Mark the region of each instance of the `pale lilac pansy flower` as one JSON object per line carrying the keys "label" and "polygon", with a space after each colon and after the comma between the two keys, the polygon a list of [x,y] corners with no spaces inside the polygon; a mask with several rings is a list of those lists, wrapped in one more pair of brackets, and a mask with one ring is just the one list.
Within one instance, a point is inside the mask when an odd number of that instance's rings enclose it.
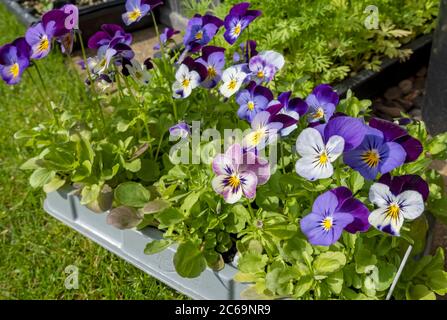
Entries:
{"label": "pale lilac pansy flower", "polygon": [[249,62],[249,67],[251,74],[251,79],[258,84],[265,82],[271,82],[277,72],[282,69],[285,63],[284,57],[280,53],[273,51],[263,51],[252,57]]}
{"label": "pale lilac pansy flower", "polygon": [[176,138],[174,137],[179,137],[182,139],[186,139],[191,133],[191,129],[189,125],[185,122],[183,121],[169,128],[170,137]]}
{"label": "pale lilac pansy flower", "polygon": [[251,123],[251,131],[243,139],[243,143],[244,149],[249,150],[263,150],[266,146],[276,142],[280,130],[283,128],[284,124],[278,121],[272,121],[272,117],[270,113],[266,111],[261,111],[254,117]]}

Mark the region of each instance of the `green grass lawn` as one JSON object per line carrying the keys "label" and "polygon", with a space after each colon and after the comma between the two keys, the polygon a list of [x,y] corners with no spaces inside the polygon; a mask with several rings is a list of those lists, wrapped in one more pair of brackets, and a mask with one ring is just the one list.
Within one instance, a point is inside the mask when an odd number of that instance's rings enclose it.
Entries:
{"label": "green grass lawn", "polygon": [[[33,190],[28,184],[28,172],[23,172],[17,167],[33,154],[33,150],[27,149],[22,142],[14,140],[13,135],[18,129],[35,127],[42,118],[47,116],[39,104],[38,86],[34,86],[29,75],[25,74],[21,85],[10,87],[0,81],[0,269],[0,299],[184,299],[185,297],[62,224],[43,211],[42,206],[45,195],[42,190]],[[79,80],[75,72],[70,72],[61,54],[53,54],[40,62],[40,64],[51,98],[65,108],[74,108],[81,103],[79,93],[83,85]],[[25,28],[0,4],[0,45],[10,41],[24,34]],[[66,290],[64,283],[66,276],[64,270],[69,265],[76,265],[79,270],[79,289]]]}

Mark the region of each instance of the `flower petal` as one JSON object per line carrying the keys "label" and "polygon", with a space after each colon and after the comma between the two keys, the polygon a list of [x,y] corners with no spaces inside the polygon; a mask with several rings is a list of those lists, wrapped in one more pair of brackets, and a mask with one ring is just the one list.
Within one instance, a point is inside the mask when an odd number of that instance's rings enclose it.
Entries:
{"label": "flower petal", "polygon": [[213,159],[212,166],[213,172],[218,175],[230,175],[234,173],[235,172],[235,168],[233,162],[233,160],[227,156],[223,154],[219,154]]}
{"label": "flower petal", "polygon": [[336,195],[332,192],[328,191],[318,196],[313,203],[312,212],[320,214],[321,216],[332,215],[335,211],[338,205],[338,200]]}
{"label": "flower petal", "polygon": [[313,128],[305,128],[298,137],[296,143],[296,149],[299,155],[303,157],[314,157],[320,153],[325,147],[321,134],[317,130]]}
{"label": "flower petal", "polygon": [[336,211],[348,213],[352,215],[354,220],[348,225],[345,228],[346,231],[352,233],[361,232],[365,232],[369,229],[370,225],[368,219],[370,213],[368,209],[362,202],[354,198],[350,198],[343,202],[343,204]]}
{"label": "flower petal", "polygon": [[332,164],[328,162],[324,165],[319,165],[317,159],[314,157],[303,157],[297,161],[295,167],[297,174],[311,181],[319,179],[325,179],[331,177],[333,174],[333,168]]}
{"label": "flower petal", "polygon": [[343,152],[345,144],[345,142],[343,138],[337,135],[335,135],[330,137],[326,145],[327,154],[330,160],[330,162],[334,162]]}
{"label": "flower petal", "polygon": [[397,143],[393,142],[386,142],[382,147],[380,151],[381,157],[383,158],[379,163],[379,171],[382,173],[387,173],[400,166],[404,163],[406,157],[406,153],[402,146]]}
{"label": "flower petal", "polygon": [[396,220],[387,215],[387,208],[383,207],[376,210],[372,211],[368,218],[369,223],[380,231],[385,232],[394,236],[399,236],[401,227],[402,227],[404,220],[402,216],[398,216]]}
{"label": "flower petal", "polygon": [[424,201],[422,195],[416,191],[409,190],[405,191],[397,196],[397,202],[399,206],[401,212],[404,218],[411,220],[418,218],[424,211]]}
{"label": "flower petal", "polygon": [[366,125],[360,120],[355,118],[344,116],[339,116],[341,117],[332,118],[327,124],[324,130],[324,136],[326,140],[335,135],[341,136],[345,142],[345,152],[353,149],[360,145],[362,142],[366,133]]}
{"label": "flower petal", "polygon": [[246,172],[241,172],[239,176],[241,180],[242,188],[243,193],[247,198],[252,199],[256,196],[256,189],[258,182],[258,180],[256,174],[250,171],[244,171]]}
{"label": "flower petal", "polygon": [[391,192],[388,186],[384,184],[380,183],[374,183],[371,187],[369,191],[369,199],[371,202],[379,207],[387,207],[390,203],[394,202],[396,198]]}

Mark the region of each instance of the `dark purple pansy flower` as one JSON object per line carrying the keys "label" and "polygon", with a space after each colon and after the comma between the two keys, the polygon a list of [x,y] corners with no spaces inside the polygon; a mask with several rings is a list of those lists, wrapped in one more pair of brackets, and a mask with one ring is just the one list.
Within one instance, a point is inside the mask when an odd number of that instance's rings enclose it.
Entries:
{"label": "dark purple pansy flower", "polygon": [[258,55],[258,51],[256,49],[257,45],[256,41],[252,40],[247,40],[247,41],[240,44],[240,52],[235,51],[233,55],[233,60],[235,63],[240,62],[243,58],[244,60],[243,62],[247,63],[250,61],[251,57]]}
{"label": "dark purple pansy flower", "polygon": [[365,205],[358,200],[352,197],[351,191],[344,187],[340,187],[326,192],[317,197],[312,208],[312,212],[301,219],[300,223],[301,229],[308,239],[310,243],[314,245],[329,246],[338,241],[344,229],[350,233],[363,232],[368,231],[369,225],[368,220],[369,212]]}
{"label": "dark purple pansy flower", "polygon": [[350,151],[344,153],[344,162],[349,166],[360,173],[365,179],[374,180],[378,173],[387,173],[403,164],[406,157],[405,149],[399,144],[395,142],[387,142],[383,132],[367,126],[367,131],[361,144],[356,148]]}
{"label": "dark purple pansy flower", "polygon": [[406,155],[405,162],[411,162],[416,160],[423,151],[423,147],[420,141],[410,136],[407,131],[398,125],[389,121],[373,118],[369,122],[369,126],[376,129],[381,131],[383,134],[385,142],[394,142],[400,144],[405,151]]}
{"label": "dark purple pansy flower", "polygon": [[405,191],[411,190],[419,192],[422,196],[425,202],[427,201],[429,194],[429,187],[426,181],[417,175],[412,175],[392,176],[388,173],[381,176],[379,180],[380,183],[384,184],[389,186],[391,192],[396,196]]}
{"label": "dark purple pansy flower", "polygon": [[225,49],[220,47],[211,46],[207,46],[202,48],[202,56],[195,61],[201,64],[207,69],[207,76],[201,84],[204,88],[214,88],[221,79],[222,71],[225,65],[225,57],[224,53]]}
{"label": "dark purple pansy flower", "polygon": [[268,88],[258,85],[252,80],[245,89],[238,92],[236,96],[236,101],[240,107],[237,113],[240,118],[251,122],[257,113],[265,110],[268,106],[270,102],[273,98],[273,94]]}
{"label": "dark purple pansy flower", "polygon": [[281,136],[287,136],[297,128],[297,123],[300,117],[304,115],[307,111],[308,107],[305,101],[299,98],[291,98],[292,91],[282,93],[278,96],[278,100],[271,101],[269,105],[268,111],[273,114],[284,115],[289,117],[293,119],[290,125],[284,127],[280,132]]}
{"label": "dark purple pansy flower", "polygon": [[132,39],[132,35],[125,32],[121,26],[114,24],[103,24],[101,27],[101,31],[97,32],[89,38],[88,43],[88,47],[92,49],[97,49],[103,46],[111,47],[112,48],[118,44],[122,44],[130,46]]}
{"label": "dark purple pansy flower", "polygon": [[306,98],[306,102],[309,106],[308,115],[308,122],[315,122],[323,120],[327,121],[331,118],[334,113],[339,101],[339,97],[337,93],[332,89],[332,87],[326,84],[321,84],[314,88],[313,92]]}
{"label": "dark purple pansy flower", "polygon": [[31,49],[27,42],[26,42],[25,38],[22,37],[15,40],[11,43],[0,47],[0,73],[2,78],[7,84],[11,85],[15,84],[19,82],[24,71],[29,65],[29,60],[31,53]]}
{"label": "dark purple pansy flower", "polygon": [[240,3],[233,6],[229,13],[225,18],[224,23],[226,30],[224,34],[224,37],[229,44],[234,44],[241,34],[243,30],[247,28],[252,21],[261,15],[261,11],[257,10],[248,10],[250,4],[246,2]]}
{"label": "dark purple pansy flower", "polygon": [[185,52],[198,52],[201,48],[209,43],[223,24],[223,21],[216,17],[211,15],[207,15],[203,16],[197,14],[189,20],[185,33],[183,40],[183,42],[186,48]]}
{"label": "dark purple pansy flower", "polygon": [[161,44],[159,43],[158,43],[152,48],[155,50],[160,50],[161,46],[161,45],[165,46],[170,39],[176,34],[178,34],[181,32],[179,31],[168,27],[164,29],[163,33],[160,34],[160,38]]}

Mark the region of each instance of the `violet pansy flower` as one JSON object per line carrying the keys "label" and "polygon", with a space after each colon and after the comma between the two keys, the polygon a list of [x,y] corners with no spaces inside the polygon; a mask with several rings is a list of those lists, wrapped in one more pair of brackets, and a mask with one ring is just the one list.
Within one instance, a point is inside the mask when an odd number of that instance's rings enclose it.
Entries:
{"label": "violet pansy flower", "polygon": [[207,46],[202,48],[202,56],[195,61],[201,64],[207,69],[207,76],[201,85],[206,88],[214,88],[221,79],[222,71],[225,65],[225,57],[224,53],[225,49],[220,47],[211,46]]}
{"label": "violet pansy flower", "polygon": [[256,189],[258,182],[258,176],[244,164],[244,155],[242,147],[238,144],[234,144],[223,154],[217,155],[213,161],[212,166],[213,170],[216,175],[212,181],[212,186],[215,191],[216,192],[224,197],[225,202],[232,204],[237,202],[244,196],[250,199],[254,198],[256,195]]}
{"label": "violet pansy flower", "polygon": [[125,6],[126,12],[122,16],[123,21],[127,26],[131,24],[139,21],[145,16],[152,10],[159,5],[164,3],[160,0],[127,0]]}
{"label": "violet pansy flower", "polygon": [[271,81],[274,77],[277,72],[284,66],[285,62],[284,58],[281,54],[274,51],[265,51],[260,53],[257,55],[252,57],[249,62],[249,67],[251,74],[253,80],[258,84],[265,82],[267,83]]}
{"label": "violet pansy flower", "polygon": [[[424,212],[424,198],[421,193],[412,189],[407,189],[404,184],[399,188],[392,191],[389,185],[381,183],[374,183],[371,187],[369,193],[369,200],[379,208],[373,211],[369,217],[369,223],[379,230],[395,236],[400,236],[400,231],[405,219],[409,220],[413,220],[419,217]],[[400,186],[400,182],[395,184]],[[424,183],[419,182],[421,186]],[[426,185],[421,187],[425,189]],[[390,180],[393,184],[394,180]]]}
{"label": "violet pansy flower", "polygon": [[132,34],[126,33],[122,27],[118,25],[114,24],[103,24],[100,31],[97,32],[89,38],[88,43],[88,47],[92,49],[97,49],[103,46],[114,48],[115,46],[120,44],[130,46],[132,39]]}
{"label": "violet pansy flower", "polygon": [[240,118],[251,122],[255,116],[258,112],[263,111],[268,107],[269,103],[273,99],[273,95],[269,88],[258,85],[253,81],[249,83],[246,89],[242,90],[238,92],[236,97],[236,101],[240,107],[237,113]]}
{"label": "violet pansy flower", "polygon": [[300,224],[302,232],[305,234],[311,244],[323,246],[330,246],[339,240],[344,229],[351,233],[367,231],[369,227],[368,218],[369,212],[365,205],[358,200],[352,197],[351,191],[344,187],[340,187],[326,192],[317,197],[312,208],[312,212],[301,219]]}
{"label": "violet pansy flower", "polygon": [[223,21],[216,17],[208,14],[203,16],[197,14],[189,20],[185,33],[183,40],[183,42],[186,48],[185,52],[198,52],[201,48],[209,43],[223,24]]}
{"label": "violet pansy flower", "polygon": [[229,44],[234,44],[241,34],[243,30],[247,28],[252,21],[261,15],[261,11],[257,10],[248,10],[250,4],[246,2],[234,5],[231,9],[229,13],[225,18],[224,23],[226,30],[224,34],[224,37]]}
{"label": "violet pansy flower", "polygon": [[249,150],[262,150],[268,145],[276,141],[277,140],[279,131],[283,128],[284,124],[278,121],[272,121],[270,112],[265,111],[261,111],[255,115],[251,123],[251,127],[252,131],[247,134],[243,139],[243,143],[244,149]]}
{"label": "violet pansy flower", "polygon": [[179,137],[182,139],[186,139],[191,133],[191,129],[189,125],[185,122],[183,121],[169,128],[170,137]]}
{"label": "violet pansy flower", "polygon": [[21,77],[24,71],[29,65],[30,61],[29,60],[31,53],[31,49],[27,42],[26,42],[25,38],[22,37],[15,40],[11,43],[0,47],[0,73],[2,78],[6,83],[10,85],[16,84],[21,81]]}
{"label": "violet pansy flower", "polygon": [[358,119],[345,116],[332,118],[327,125],[314,128],[307,128],[302,131],[298,137],[296,143],[296,150],[301,157],[296,163],[296,170],[297,174],[311,181],[315,180],[328,178],[333,175],[333,168],[332,163],[344,152],[349,152],[360,145],[364,139],[366,131],[366,126]]}
{"label": "violet pansy flower", "polygon": [[180,33],[180,31],[168,27],[164,29],[164,30],[160,35],[160,42],[162,43],[158,43],[152,48],[155,50],[160,50],[161,46],[165,46],[170,39],[175,35]]}
{"label": "violet pansy flower", "polygon": [[238,92],[243,82],[244,82],[248,75],[245,65],[236,65],[228,68],[224,71],[221,78],[223,83],[219,88],[220,93],[225,97],[228,98]]}
{"label": "violet pansy flower", "polygon": [[339,101],[339,97],[337,93],[332,89],[332,87],[326,84],[321,84],[314,88],[313,92],[306,98],[306,102],[309,106],[308,115],[308,122],[317,122],[323,120],[328,121],[332,116],[334,114]]}
{"label": "violet pansy flower", "polygon": [[32,26],[26,31],[25,38],[27,42],[32,48],[32,52],[31,59],[41,59],[47,56],[51,49],[51,44],[54,34],[56,30],[56,25],[54,21],[49,21],[48,23],[40,22]]}

